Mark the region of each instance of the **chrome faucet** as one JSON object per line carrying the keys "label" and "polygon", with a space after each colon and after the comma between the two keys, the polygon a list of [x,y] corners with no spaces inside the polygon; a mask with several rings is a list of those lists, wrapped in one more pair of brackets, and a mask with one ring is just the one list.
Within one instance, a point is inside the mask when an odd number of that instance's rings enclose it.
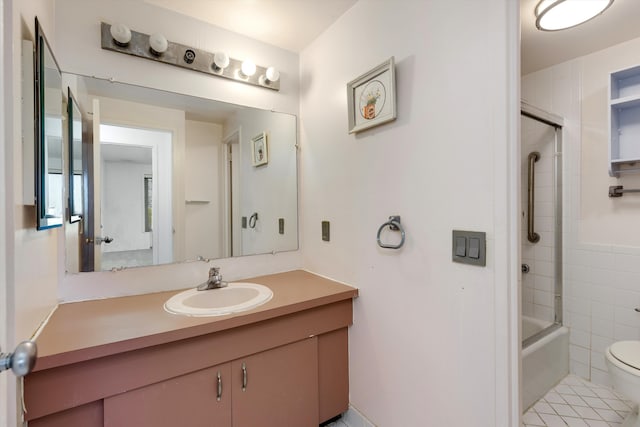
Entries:
{"label": "chrome faucet", "polygon": [[222,280],[222,276],[220,273],[220,267],[212,267],[209,271],[209,276],[207,281],[199,285],[196,289],[199,291],[222,288],[222,287],[226,287],[228,283]]}

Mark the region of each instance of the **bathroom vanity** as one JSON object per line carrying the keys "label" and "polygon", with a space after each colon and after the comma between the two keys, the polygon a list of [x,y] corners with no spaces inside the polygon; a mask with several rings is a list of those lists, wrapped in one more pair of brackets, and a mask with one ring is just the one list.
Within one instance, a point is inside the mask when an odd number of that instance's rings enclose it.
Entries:
{"label": "bathroom vanity", "polygon": [[348,327],[352,322],[352,299],[357,296],[357,289],[302,271],[294,271],[245,280],[270,287],[274,297],[264,305],[244,313],[214,317],[188,317],[166,313],[162,304],[177,291],[64,304],[55,312],[37,340],[39,355],[34,371],[24,379],[25,418],[31,427],[93,426],[208,426],[225,427],[316,426],[348,409]]}

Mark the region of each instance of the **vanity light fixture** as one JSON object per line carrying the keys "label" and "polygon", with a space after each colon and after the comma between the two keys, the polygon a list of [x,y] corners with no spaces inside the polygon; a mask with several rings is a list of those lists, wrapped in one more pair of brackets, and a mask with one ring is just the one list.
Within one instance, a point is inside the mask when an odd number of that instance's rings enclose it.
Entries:
{"label": "vanity light fixture", "polygon": [[571,28],[586,22],[603,13],[606,9],[610,7],[614,0],[541,0],[536,7],[535,11],[536,19],[536,26],[539,30],[546,31],[556,31]]}
{"label": "vanity light fixture", "polygon": [[149,36],[149,41],[150,49],[151,53],[155,55],[155,56],[159,56],[166,52],[168,47],[168,42],[166,38],[162,34],[158,33],[154,33]]}
{"label": "vanity light fixture", "polygon": [[110,30],[110,34],[115,44],[121,47],[126,47],[131,40],[132,34],[129,28],[125,25],[120,23],[116,23],[111,26]]}
{"label": "vanity light fixture", "polygon": [[102,22],[101,27],[101,45],[102,49],[113,51],[151,60],[207,74],[211,76],[221,77],[248,84],[278,91],[280,90],[279,72],[273,67],[265,68],[247,60],[243,61],[229,57],[223,50],[213,53],[185,45],[169,41],[159,33],[149,35],[131,30],[121,24],[112,25]]}
{"label": "vanity light fixture", "polygon": [[253,76],[256,72],[256,65],[250,60],[245,60],[242,62],[241,69],[242,77],[249,77]]}
{"label": "vanity light fixture", "polygon": [[216,52],[214,55],[212,66],[213,70],[217,72],[221,72],[226,68],[229,66],[230,62],[229,56],[224,52]]}

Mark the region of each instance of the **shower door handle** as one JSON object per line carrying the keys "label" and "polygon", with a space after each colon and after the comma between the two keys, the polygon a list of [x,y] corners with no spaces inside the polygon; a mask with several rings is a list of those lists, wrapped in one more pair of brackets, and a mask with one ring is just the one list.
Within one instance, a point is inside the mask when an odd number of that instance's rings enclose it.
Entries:
{"label": "shower door handle", "polygon": [[534,195],[535,173],[535,164],[540,158],[540,152],[531,152],[528,156],[528,201],[527,224],[527,237],[529,242],[535,243],[540,240],[540,235],[534,231],[534,203],[535,199]]}

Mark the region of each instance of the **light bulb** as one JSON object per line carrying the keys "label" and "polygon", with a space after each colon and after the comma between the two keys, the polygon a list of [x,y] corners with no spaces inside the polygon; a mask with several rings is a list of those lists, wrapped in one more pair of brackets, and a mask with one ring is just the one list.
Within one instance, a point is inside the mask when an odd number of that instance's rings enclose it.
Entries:
{"label": "light bulb", "polygon": [[214,55],[213,62],[212,66],[215,71],[220,71],[227,67],[229,65],[230,61],[229,56],[224,52],[216,52]]}
{"label": "light bulb", "polygon": [[276,68],[272,67],[268,67],[265,74],[267,82],[276,82],[278,81],[280,77],[280,73],[279,72]]}
{"label": "light bulb", "polygon": [[247,77],[250,77],[254,75],[256,71],[256,66],[253,62],[249,60],[245,60],[242,64],[241,69],[243,75]]}
{"label": "light bulb", "polygon": [[158,33],[154,33],[149,36],[149,41],[151,53],[157,56],[162,55],[167,50],[168,46],[168,42],[166,38],[162,34]]}
{"label": "light bulb", "polygon": [[123,47],[127,46],[131,40],[132,37],[130,29],[125,25],[120,23],[117,23],[110,26],[110,33],[116,45]]}

